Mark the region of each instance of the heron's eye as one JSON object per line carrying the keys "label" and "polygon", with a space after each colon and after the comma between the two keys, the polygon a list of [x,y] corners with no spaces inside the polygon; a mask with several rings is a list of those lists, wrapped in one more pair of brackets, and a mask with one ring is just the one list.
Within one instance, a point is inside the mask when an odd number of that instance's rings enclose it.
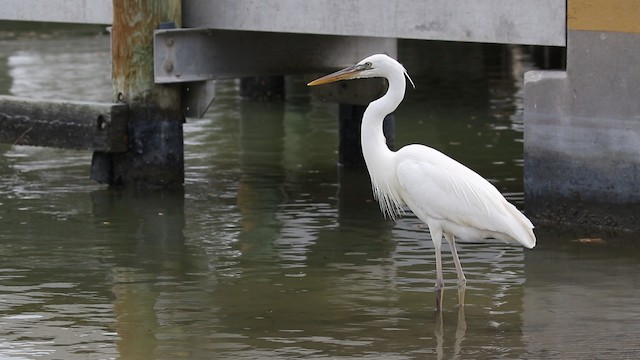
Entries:
{"label": "heron's eye", "polygon": [[371,62],[368,62],[364,63],[356,65],[356,68],[360,71],[371,70],[373,67]]}

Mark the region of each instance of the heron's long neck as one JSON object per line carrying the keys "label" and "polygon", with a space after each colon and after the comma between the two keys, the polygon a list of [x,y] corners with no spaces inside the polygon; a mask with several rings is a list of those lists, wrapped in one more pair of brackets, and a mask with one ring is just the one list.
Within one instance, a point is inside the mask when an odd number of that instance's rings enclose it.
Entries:
{"label": "heron's long neck", "polygon": [[383,122],[385,117],[396,109],[404,97],[405,87],[404,72],[401,70],[388,78],[388,90],[384,96],[372,102],[364,112],[361,129],[361,139],[363,155],[371,180],[375,196],[378,201],[383,212],[387,217],[394,218],[403,213],[403,201],[398,191],[398,182],[395,171],[390,169],[394,164],[394,152],[387,147],[383,131]]}
{"label": "heron's long neck", "polygon": [[361,139],[363,154],[370,172],[373,164],[372,160],[377,157],[373,154],[380,154],[377,156],[384,156],[391,152],[387,146],[383,131],[383,122],[385,117],[396,109],[403,99],[406,85],[403,71],[388,76],[388,89],[384,96],[370,103],[364,113],[361,128]]}

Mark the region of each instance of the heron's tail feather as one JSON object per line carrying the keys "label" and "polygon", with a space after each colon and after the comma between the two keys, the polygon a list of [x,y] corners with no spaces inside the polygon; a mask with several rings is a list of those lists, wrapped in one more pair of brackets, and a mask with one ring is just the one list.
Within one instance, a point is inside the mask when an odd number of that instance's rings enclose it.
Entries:
{"label": "heron's tail feather", "polygon": [[505,206],[511,216],[509,220],[509,232],[512,237],[527,248],[533,248],[536,244],[536,238],[533,230],[534,226],[529,219],[514,206],[505,200],[506,206]]}

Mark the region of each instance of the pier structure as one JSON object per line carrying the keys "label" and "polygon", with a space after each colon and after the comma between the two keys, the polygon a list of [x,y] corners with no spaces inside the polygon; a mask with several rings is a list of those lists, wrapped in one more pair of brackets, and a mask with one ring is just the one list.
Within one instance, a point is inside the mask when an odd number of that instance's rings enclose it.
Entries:
{"label": "pier structure", "polygon": [[[324,72],[344,67],[375,52],[397,56],[397,39],[456,41],[566,47],[567,61],[566,70],[528,72],[525,77],[525,193],[528,216],[543,221],[589,222],[606,214],[588,215],[582,210],[587,203],[608,204],[608,209],[640,203],[639,139],[640,111],[636,95],[640,89],[640,73],[635,65],[640,63],[640,5],[634,0],[605,1],[573,0],[489,0],[474,2],[463,0],[320,0],[316,1],[294,0],[188,0],[130,0],[125,5],[119,0],[1,0],[0,20],[40,21],[112,25],[114,100],[112,104],[58,103],[42,102],[43,106],[65,108],[54,125],[84,127],[82,147],[94,150],[93,177],[100,181],[121,185],[182,186],[182,118],[202,116],[214,100],[216,79]],[[51,122],[48,116],[60,113],[39,111],[38,101],[5,97],[0,98],[0,141],[21,144],[66,147],[64,140],[48,144],[35,128]],[[324,97],[341,103],[341,118],[361,117],[362,107],[383,89],[382,83],[348,82],[319,89]],[[345,138],[340,157],[342,163],[357,162],[349,151],[359,151],[359,145],[350,141],[357,128],[344,130]],[[626,221],[608,220],[600,224],[629,227],[640,222],[636,215],[626,215]],[[75,119],[71,125],[60,119]],[[128,67],[134,74],[120,72]],[[120,75],[133,77],[122,81]]]}
{"label": "pier structure", "polygon": [[[2,0],[0,20],[37,21],[111,25],[114,104],[95,104],[102,113],[88,117],[81,113],[72,118],[84,118],[84,148],[91,148],[96,136],[110,136],[110,148],[93,147],[94,153],[91,176],[100,182],[125,185],[179,186],[182,182],[182,130],[179,117],[202,117],[215,97],[215,80],[226,78],[242,78],[260,76],[259,81],[245,80],[241,82],[242,93],[250,98],[277,97],[283,86],[276,76],[298,73],[321,73],[347,66],[373,53],[384,53],[397,57],[397,38],[563,46],[565,39],[565,6],[563,0],[533,0],[514,3],[509,0],[492,0],[471,4],[463,0],[337,1],[270,0],[259,2],[249,0],[131,1],[124,4],[116,0]],[[385,89],[382,81],[371,80],[331,85],[315,90],[323,98],[340,103],[340,126],[339,163],[349,167],[364,166],[359,144],[359,121],[366,105]],[[31,128],[34,123],[57,123],[60,136],[81,120],[69,124],[59,118],[34,118],[32,100],[29,107],[20,107],[25,101],[4,96],[4,102],[15,104],[0,125],[0,141],[18,144],[52,145]],[[393,116],[389,115],[385,127],[389,142],[393,143]],[[126,106],[125,116],[111,117],[111,108],[121,109]],[[66,102],[67,110],[87,105]],[[73,147],[62,139],[54,145]]]}

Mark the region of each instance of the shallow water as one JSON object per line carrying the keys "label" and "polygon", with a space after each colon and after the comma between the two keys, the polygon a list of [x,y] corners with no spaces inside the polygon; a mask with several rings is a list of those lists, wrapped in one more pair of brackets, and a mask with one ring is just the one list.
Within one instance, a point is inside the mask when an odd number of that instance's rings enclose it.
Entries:
{"label": "shallow water", "polygon": [[[634,234],[593,234],[576,230],[538,229],[538,245],[533,251],[495,242],[459,244],[459,253],[468,278],[467,306],[459,311],[456,304],[455,271],[445,245],[445,309],[440,317],[433,312],[434,254],[427,230],[413,215],[394,222],[383,219],[371,196],[367,175],[337,168],[337,106],[310,96],[303,77],[287,78],[287,100],[273,104],[239,99],[236,81],[220,81],[217,99],[207,117],[185,124],[186,182],[183,192],[145,193],[106,188],[87,179],[91,153],[0,144],[0,359],[229,359],[360,358],[369,359],[452,358],[635,358],[640,350],[640,247]],[[396,144],[426,142],[462,161],[491,180],[512,202],[522,206],[522,71],[532,66],[519,49],[500,49],[493,46],[401,43],[400,56],[417,84],[396,114]],[[22,96],[110,101],[108,38],[98,37],[0,39],[0,93]]]}

